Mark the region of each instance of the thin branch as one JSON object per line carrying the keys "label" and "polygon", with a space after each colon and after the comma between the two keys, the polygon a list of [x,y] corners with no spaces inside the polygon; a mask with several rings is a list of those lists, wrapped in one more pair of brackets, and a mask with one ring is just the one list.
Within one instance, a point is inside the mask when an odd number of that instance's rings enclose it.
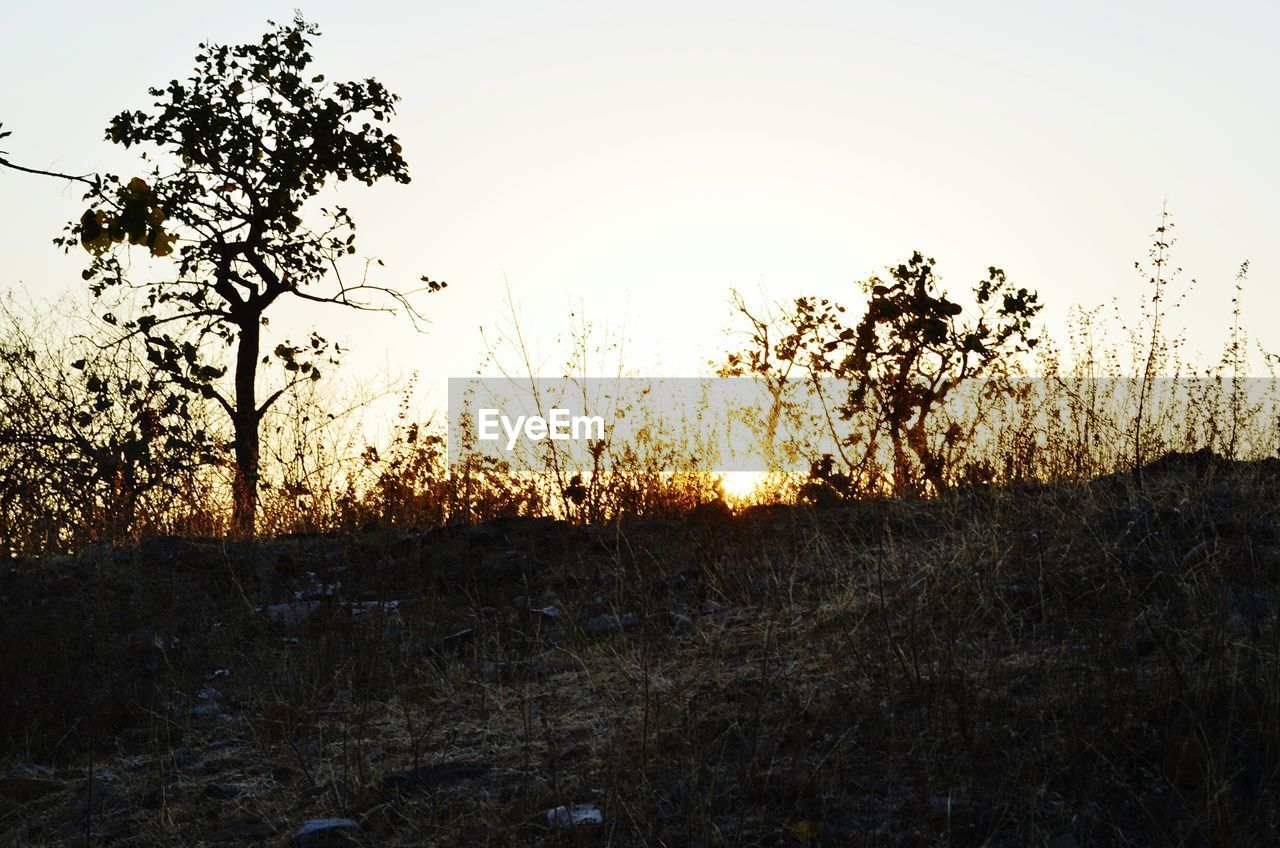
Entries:
{"label": "thin branch", "polygon": [[278,399],[296,386],[311,378],[302,378],[300,377],[293,380],[275,392],[264,401],[255,412],[260,419]]}
{"label": "thin branch", "polygon": [[0,165],[21,172],[36,175],[52,177],[72,181],[81,182],[96,189],[100,187],[98,182],[90,177],[73,175],[33,168],[16,164],[3,157],[0,157]]}

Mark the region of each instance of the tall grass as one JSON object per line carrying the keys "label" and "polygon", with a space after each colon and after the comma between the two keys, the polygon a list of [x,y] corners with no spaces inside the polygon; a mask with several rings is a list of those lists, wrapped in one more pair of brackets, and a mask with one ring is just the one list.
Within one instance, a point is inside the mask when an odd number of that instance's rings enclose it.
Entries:
{"label": "tall grass", "polygon": [[[412,382],[379,393],[400,392],[402,401],[383,438],[373,440],[362,418],[372,396],[342,397],[324,383],[308,384],[264,421],[262,524],[265,534],[428,528],[510,515],[551,514],[589,523],[678,514],[724,495],[713,460],[724,447],[728,410],[704,405],[672,411],[660,399],[590,391],[591,378],[636,379],[620,339],[577,318],[570,325],[564,359],[554,368],[582,410],[612,420],[629,417],[631,438],[605,438],[584,457],[568,454],[548,440],[497,459],[462,443],[450,454],[445,419],[420,412]],[[1172,219],[1163,211],[1146,262],[1137,264],[1146,290],[1136,315],[1105,321],[1102,309],[1073,308],[1065,338],[1004,359],[934,410],[919,436],[940,468],[914,467],[922,492],[1023,480],[1076,481],[1137,469],[1166,452],[1205,449],[1232,458],[1256,459],[1276,453],[1277,409],[1272,356],[1254,353],[1241,308],[1248,267],[1244,263],[1234,284],[1232,322],[1220,357],[1205,364],[1189,360],[1172,317],[1185,291],[1174,291]],[[96,542],[119,544],[166,533],[213,536],[226,533],[231,455],[216,412],[194,397],[178,410],[136,347],[103,347],[93,322],[73,310],[21,307],[10,297],[0,321],[0,538],[10,554],[68,553]],[[741,343],[718,374],[749,373],[760,383],[760,408],[735,412],[751,427],[766,468],[755,501],[880,497],[902,489],[893,480],[911,458],[877,438],[879,409],[864,408],[845,418],[835,413],[850,387],[824,379],[808,362],[778,360],[778,343],[801,326],[786,306],[763,304],[758,311],[736,295],[729,310]],[[510,299],[507,314],[487,335],[489,368],[515,391],[537,396],[546,371]],[[170,426],[164,439],[149,435],[148,424],[163,417]]]}

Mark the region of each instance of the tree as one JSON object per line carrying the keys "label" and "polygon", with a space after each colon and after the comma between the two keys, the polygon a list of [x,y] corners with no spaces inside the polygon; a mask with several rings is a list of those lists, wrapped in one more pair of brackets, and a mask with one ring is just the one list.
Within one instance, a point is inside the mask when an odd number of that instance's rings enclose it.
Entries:
{"label": "tree", "polygon": [[[409,292],[370,281],[380,263],[365,262],[358,283],[343,279],[343,260],[355,252],[355,222],[343,206],[313,209],[313,199],[337,180],[410,182],[399,140],[385,129],[399,99],[375,79],[330,83],[312,71],[311,39],[320,31],[299,17],[288,25],[271,25],[259,42],[233,46],[201,44],[191,77],[152,89],[153,109],[120,112],[107,126],[107,139],[126,148],[138,146],[150,171],[127,181],[109,174],[67,178],[87,184],[88,209],[56,242],[65,249],[82,248],[93,257],[82,275],[100,300],[110,292],[133,295],[136,314],[125,320],[108,311],[103,319],[120,328],[120,340],[143,337],[152,365],[183,391],[213,400],[230,418],[234,435],[233,525],[241,533],[252,534],[258,494],[260,421],[275,402],[300,381],[320,379],[322,364],[334,362],[341,349],[317,333],[298,345],[285,340],[264,356],[261,335],[273,305],[291,298],[364,310],[406,311],[417,324],[416,294],[441,290],[445,284],[422,277],[420,286]],[[142,283],[130,279],[127,257],[131,247],[168,260],[173,272]],[[284,385],[259,399],[262,366],[274,363],[284,370]],[[34,173],[49,173],[17,166],[0,157],[0,164]]]}
{"label": "tree", "polygon": [[[1002,270],[993,266],[973,290],[979,314],[974,322],[963,322],[963,308],[940,290],[934,271],[935,262],[916,251],[907,262],[889,269],[889,279],[874,276],[860,284],[868,299],[865,311],[855,327],[844,324],[845,307],[826,299],[799,297],[784,319],[784,333],[772,348],[730,356],[730,365],[758,374],[798,365],[811,379],[832,378],[847,382],[849,387],[836,411],[842,421],[869,420],[870,432],[845,434],[844,446],[863,443],[865,457],[874,457],[878,438],[887,437],[892,454],[894,490],[899,494],[920,492],[920,477],[938,493],[945,488],[945,456],[930,440],[930,426],[937,411],[959,386],[990,372],[1038,343],[1030,334],[1034,318],[1041,308],[1037,293],[1011,286]],[[834,471],[831,456],[815,463],[813,477],[850,480]],[[943,443],[954,442],[961,435],[950,428],[943,436]],[[756,327],[755,340],[767,339]]]}

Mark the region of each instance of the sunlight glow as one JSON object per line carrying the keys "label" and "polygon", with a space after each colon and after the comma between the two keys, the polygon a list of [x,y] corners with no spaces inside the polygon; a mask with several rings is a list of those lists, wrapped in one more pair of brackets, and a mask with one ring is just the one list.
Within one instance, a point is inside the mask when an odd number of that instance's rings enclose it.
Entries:
{"label": "sunlight glow", "polygon": [[752,471],[732,471],[723,473],[720,479],[720,483],[727,501],[734,503],[749,501],[757,492],[765,476],[764,472]]}

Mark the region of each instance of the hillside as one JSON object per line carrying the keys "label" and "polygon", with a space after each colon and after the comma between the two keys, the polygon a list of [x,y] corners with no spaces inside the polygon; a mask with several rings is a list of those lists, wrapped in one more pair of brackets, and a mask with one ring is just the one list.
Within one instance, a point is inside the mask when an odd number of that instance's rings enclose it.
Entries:
{"label": "hillside", "polygon": [[1225,464],[1204,456],[1163,460],[1136,481],[1122,475],[1083,485],[1026,485],[961,492],[936,500],[697,510],[684,520],[592,527],[533,517],[407,533],[277,539],[256,544],[162,537],[130,550],[92,549],[73,559],[13,561],[4,577],[0,725],[6,755],[0,780],[0,845],[200,845],[827,845],[1265,845],[1280,826],[1280,628],[1280,477],[1272,464]]}

